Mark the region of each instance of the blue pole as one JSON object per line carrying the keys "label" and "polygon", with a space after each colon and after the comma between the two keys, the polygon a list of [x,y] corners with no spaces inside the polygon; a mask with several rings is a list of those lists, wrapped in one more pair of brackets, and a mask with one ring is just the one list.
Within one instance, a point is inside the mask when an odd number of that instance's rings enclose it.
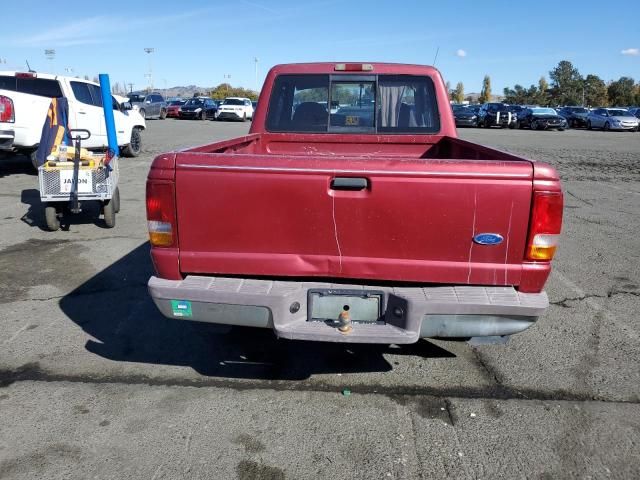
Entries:
{"label": "blue pole", "polygon": [[101,89],[102,100],[105,120],[108,145],[109,149],[112,151],[114,156],[119,156],[119,151],[116,133],[111,92],[110,82],[108,74],[99,74],[99,81]]}

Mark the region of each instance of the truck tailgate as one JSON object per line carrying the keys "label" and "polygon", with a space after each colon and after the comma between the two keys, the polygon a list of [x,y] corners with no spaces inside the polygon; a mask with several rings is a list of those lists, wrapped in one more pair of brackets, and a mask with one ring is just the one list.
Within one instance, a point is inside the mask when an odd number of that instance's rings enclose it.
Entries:
{"label": "truck tailgate", "polygon": [[[183,274],[204,274],[256,276],[322,277],[458,284],[519,285],[528,226],[532,191],[533,166],[526,161],[361,158],[199,153],[183,152],[176,156],[176,189],[180,269]],[[479,234],[490,234],[494,244],[484,244],[473,241]]]}

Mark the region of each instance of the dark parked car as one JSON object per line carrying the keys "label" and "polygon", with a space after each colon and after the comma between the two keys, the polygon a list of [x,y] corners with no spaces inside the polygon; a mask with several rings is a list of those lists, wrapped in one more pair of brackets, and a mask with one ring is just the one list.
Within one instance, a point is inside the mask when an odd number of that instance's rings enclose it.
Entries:
{"label": "dark parked car", "polygon": [[188,100],[184,105],[180,107],[179,116],[180,119],[198,119],[203,120],[215,118],[215,114],[218,108],[213,99],[206,97],[196,97]]}
{"label": "dark parked car", "polygon": [[474,127],[478,127],[478,116],[476,112],[472,108],[462,105],[453,105],[452,108],[454,116],[456,127],[463,126]]}
{"label": "dark parked car", "polygon": [[569,127],[565,118],[559,115],[553,108],[536,107],[534,108],[528,108],[523,111],[518,118],[518,124],[519,128],[529,128],[533,130],[544,129],[555,129],[562,131]]}
{"label": "dark parked car", "polygon": [[481,106],[478,115],[478,126],[482,126],[489,128],[494,126],[514,128],[516,124],[517,117],[509,110],[509,105],[498,103],[486,103]]}
{"label": "dark parked car", "polygon": [[585,127],[587,126],[587,117],[589,113],[588,109],[584,107],[562,107],[558,113],[567,120],[568,125],[572,128]]}
{"label": "dark parked car", "polygon": [[639,119],[640,119],[640,107],[633,107],[635,108],[630,108],[628,111],[629,113]]}

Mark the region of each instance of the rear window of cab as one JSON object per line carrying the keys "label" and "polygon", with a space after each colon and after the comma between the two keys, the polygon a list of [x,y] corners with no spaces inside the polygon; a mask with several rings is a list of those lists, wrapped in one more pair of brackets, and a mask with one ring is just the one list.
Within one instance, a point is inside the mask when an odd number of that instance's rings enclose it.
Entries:
{"label": "rear window of cab", "polygon": [[55,98],[63,96],[59,81],[52,79],[48,79],[33,77],[20,77],[12,75],[0,75],[0,89],[2,89],[51,98]]}
{"label": "rear window of cab", "polygon": [[410,75],[336,75],[301,75],[279,75],[275,80],[270,99],[265,129],[272,132],[355,133],[438,133],[440,125],[434,85],[431,77]]}

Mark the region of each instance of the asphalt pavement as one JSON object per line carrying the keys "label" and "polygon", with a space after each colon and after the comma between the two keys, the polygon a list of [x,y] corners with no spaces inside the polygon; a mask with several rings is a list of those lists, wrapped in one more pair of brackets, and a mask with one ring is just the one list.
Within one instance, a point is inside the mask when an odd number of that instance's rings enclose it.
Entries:
{"label": "asphalt pavement", "polygon": [[552,305],[536,325],[503,345],[473,347],[460,342],[424,341],[408,346],[351,346],[277,340],[270,331],[192,323],[162,318],[146,293],[146,282],[151,274],[145,219],[144,183],[151,160],[157,153],[245,134],[250,124],[169,120],[148,121],[142,156],[121,161],[121,209],[115,229],[105,229],[91,207],[74,219],[66,231],[46,232],[36,178],[26,157],[0,158],[0,479],[352,479],[640,478],[640,134],[573,130],[563,132],[463,129],[460,137],[551,163],[559,169],[565,191],[565,220],[561,244],[547,288]]}

